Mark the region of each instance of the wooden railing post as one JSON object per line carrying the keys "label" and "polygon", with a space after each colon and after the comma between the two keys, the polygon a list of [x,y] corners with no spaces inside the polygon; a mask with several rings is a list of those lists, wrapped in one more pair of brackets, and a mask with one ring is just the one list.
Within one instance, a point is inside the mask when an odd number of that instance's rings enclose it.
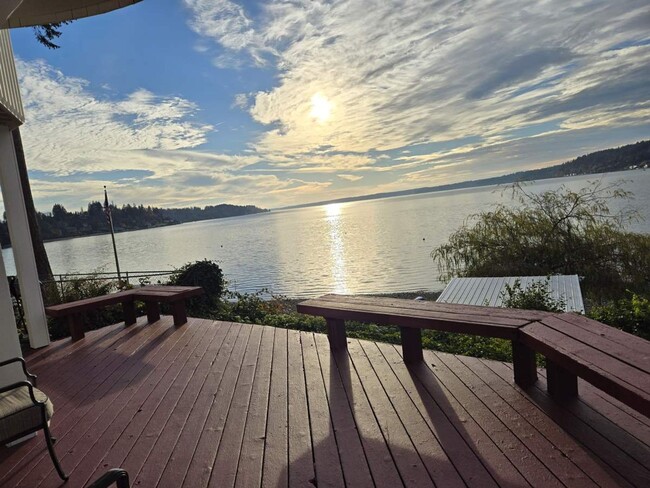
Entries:
{"label": "wooden railing post", "polygon": [[347,348],[347,341],[345,327],[345,321],[340,319],[326,318],[327,332],[331,350],[335,351],[346,350]]}
{"label": "wooden railing post", "polygon": [[515,382],[522,388],[527,388],[533,385],[537,380],[537,369],[535,352],[529,347],[517,340],[512,340],[512,348],[514,375]]}
{"label": "wooden railing post", "polygon": [[412,364],[420,362],[423,360],[423,356],[421,334],[421,328],[404,327],[400,327],[402,347],[404,362]]}

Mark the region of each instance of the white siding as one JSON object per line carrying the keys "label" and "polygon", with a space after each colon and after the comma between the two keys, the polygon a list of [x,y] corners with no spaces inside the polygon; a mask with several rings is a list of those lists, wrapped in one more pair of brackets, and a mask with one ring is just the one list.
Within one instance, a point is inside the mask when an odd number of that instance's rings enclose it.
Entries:
{"label": "white siding", "polygon": [[[524,290],[534,282],[545,282],[548,278],[544,276],[523,276],[521,277],[493,277],[459,278],[452,279],[440,296],[438,302],[498,307],[502,306],[502,300],[506,284],[512,287],[517,279]],[[578,275],[552,275],[549,280],[549,288],[553,299],[565,301],[565,310],[584,313],[584,307]]]}
{"label": "white siding", "polygon": [[8,30],[0,30],[0,124],[13,128],[21,124],[24,120],[24,116],[13,55],[10,37]]}

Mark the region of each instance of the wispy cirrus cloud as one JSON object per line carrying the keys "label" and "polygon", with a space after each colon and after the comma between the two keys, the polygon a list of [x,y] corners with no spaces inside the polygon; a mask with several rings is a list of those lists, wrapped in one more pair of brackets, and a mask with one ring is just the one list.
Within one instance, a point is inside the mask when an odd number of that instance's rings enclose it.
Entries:
{"label": "wispy cirrus cloud", "polygon": [[28,62],[19,60],[17,64],[27,120],[21,131],[29,168],[32,173],[32,188],[37,206],[45,211],[55,202],[75,208],[80,204],[100,199],[102,185],[110,184],[112,197],[121,202],[135,201],[140,204],[145,194],[147,203],[154,205],[199,205],[223,202],[225,195],[231,203],[251,204],[250,195],[269,194],[264,204],[278,204],[272,193],[293,189],[300,192],[320,189],[323,185],[294,178],[280,178],[276,175],[262,174],[244,174],[239,171],[261,161],[256,153],[226,154],[201,149],[210,135],[215,132],[214,126],[196,120],[200,110],[194,102],[180,97],[157,95],[148,90],[140,89],[119,98],[97,97],[86,80],[67,76],[43,61]]}
{"label": "wispy cirrus cloud", "polygon": [[[614,2],[512,1],[463,2],[418,0],[404,3],[345,0],[338,2],[266,2],[257,8],[254,18],[242,6],[230,1],[187,0],[193,29],[228,50],[247,52],[261,65],[268,61],[258,53],[271,55],[278,77],[274,86],[254,94],[251,105],[239,105],[267,129],[252,143],[257,153],[284,166],[282,159],[303,161],[301,171],[348,171],[354,168],[339,155],[357,153],[360,158],[409,146],[472,138],[481,140],[466,147],[465,152],[481,147],[484,153],[507,141],[518,140],[523,166],[526,162],[526,145],[521,138],[588,129],[603,134],[602,129],[647,124],[650,95],[650,48],[647,31],[650,14],[645,1]],[[328,98],[334,108],[330,118],[322,124],[313,121],[311,100],[316,92]],[[419,174],[440,157],[437,151],[410,160],[411,168]],[[566,136],[564,151],[569,158],[577,146]],[[377,160],[365,162],[356,169],[372,170]],[[394,168],[406,170],[404,161],[393,158]],[[481,174],[481,159],[475,161],[474,173]],[[511,130],[531,128],[526,137]],[[384,171],[390,165],[380,165],[375,170]],[[594,139],[595,149],[605,142]]]}

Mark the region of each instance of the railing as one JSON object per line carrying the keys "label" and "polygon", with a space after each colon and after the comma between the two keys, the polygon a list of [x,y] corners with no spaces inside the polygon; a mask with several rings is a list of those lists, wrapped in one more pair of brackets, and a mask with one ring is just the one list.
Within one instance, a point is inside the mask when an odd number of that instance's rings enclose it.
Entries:
{"label": "railing", "polygon": [[[96,273],[76,273],[54,274],[52,282],[57,284],[63,293],[64,284],[70,282],[79,280],[102,281],[106,280],[111,281],[117,281],[118,277],[117,272],[98,272]],[[141,284],[143,279],[147,281],[143,284],[148,284],[149,280],[153,278],[157,278],[159,282],[168,280],[161,280],[162,278],[171,276],[174,272],[173,270],[150,270],[146,271],[129,271],[121,272],[121,281],[128,284]],[[136,283],[132,283],[132,280],[137,280]]]}

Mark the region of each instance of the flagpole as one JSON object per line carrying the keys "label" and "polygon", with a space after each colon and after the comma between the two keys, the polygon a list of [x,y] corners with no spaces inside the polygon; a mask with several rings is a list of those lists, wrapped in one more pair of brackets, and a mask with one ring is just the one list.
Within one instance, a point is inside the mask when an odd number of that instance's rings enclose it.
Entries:
{"label": "flagpole", "polygon": [[113,248],[118,278],[118,283],[122,284],[120,269],[116,244],[114,233],[113,221],[112,220],[112,215],[108,201],[106,186],[104,186],[105,199],[104,206],[104,211],[108,221],[110,228]]}

